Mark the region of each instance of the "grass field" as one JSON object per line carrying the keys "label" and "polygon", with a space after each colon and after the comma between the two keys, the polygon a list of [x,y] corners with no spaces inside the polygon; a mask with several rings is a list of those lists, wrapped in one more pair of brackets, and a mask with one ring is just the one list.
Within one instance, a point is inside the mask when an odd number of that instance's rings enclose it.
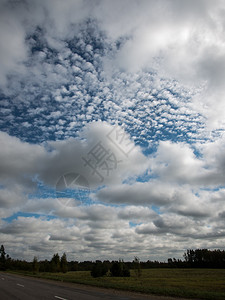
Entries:
{"label": "grass field", "polygon": [[39,273],[35,275],[24,271],[23,274],[30,275],[38,277],[70,282],[79,283],[103,287],[119,289],[161,295],[180,297],[205,299],[218,300],[225,300],[225,269],[150,269],[147,270],[142,270],[141,278],[137,278],[131,270],[131,277],[125,278],[108,277],[94,278],[91,277],[90,272],[84,271],[69,272],[65,274],[61,273]]}

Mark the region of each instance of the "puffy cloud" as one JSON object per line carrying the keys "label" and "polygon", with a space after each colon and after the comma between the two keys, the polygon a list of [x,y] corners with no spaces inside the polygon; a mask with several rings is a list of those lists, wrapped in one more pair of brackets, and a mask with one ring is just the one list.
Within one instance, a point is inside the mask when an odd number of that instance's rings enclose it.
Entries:
{"label": "puffy cloud", "polygon": [[[84,140],[80,140],[71,138],[67,141],[49,142],[48,146],[51,148],[51,152],[47,156],[47,160],[44,161],[44,165],[42,171],[40,171],[40,179],[49,184],[54,185],[61,176],[69,172],[74,172],[83,175],[89,183],[90,187],[103,184],[119,182],[128,176],[138,175],[143,172],[143,167],[146,167],[147,158],[142,153],[140,148],[131,141],[129,136],[121,127],[108,125],[106,122],[102,122],[89,123],[80,135]],[[119,132],[120,136],[117,136],[117,132]],[[135,164],[131,162],[136,162]]]}
{"label": "puffy cloud", "polygon": [[[14,207],[16,205],[18,205],[18,207],[22,204],[27,201],[27,198],[24,196],[23,191],[24,193],[23,187],[15,184],[12,190],[6,189],[0,189],[1,193],[0,198],[0,207],[4,209],[5,208],[10,208]],[[3,218],[4,214],[4,212],[2,215]]]}
{"label": "puffy cloud", "polygon": [[123,204],[125,203],[130,204],[143,205],[141,204],[150,205],[161,205],[165,204],[169,202],[173,194],[174,190],[171,186],[165,184],[162,188],[161,183],[152,181],[154,182],[141,183],[141,182],[131,184],[133,185],[125,184],[111,187],[107,187],[97,192],[98,193],[92,197],[99,199],[100,201],[107,202],[115,204]]}
{"label": "puffy cloud", "polygon": [[24,187],[25,187],[28,192],[34,185],[32,182],[32,178],[38,171],[38,163],[42,161],[45,155],[45,151],[42,146],[28,144],[30,143],[21,142],[18,138],[9,136],[8,133],[0,132],[0,141],[1,145],[0,156],[1,161],[0,168],[0,174],[1,184],[5,185],[14,189],[15,185],[19,184]]}
{"label": "puffy cloud", "polygon": [[153,159],[152,168],[153,172],[159,175],[163,180],[167,181],[173,181],[179,183],[186,183],[199,184],[199,179],[207,174],[207,170],[205,170],[205,161],[198,158],[195,155],[192,148],[186,144],[182,143],[171,143],[169,140],[164,142],[160,142],[155,158]]}
{"label": "puffy cloud", "polygon": [[6,75],[11,74],[14,72],[24,72],[25,70],[23,64],[27,57],[27,48],[25,42],[26,33],[21,21],[18,17],[21,12],[21,9],[19,13],[11,10],[10,7],[10,3],[7,1],[1,1],[1,10],[0,17],[1,21],[0,32],[0,37],[1,41],[0,46],[1,71],[0,74],[0,84],[5,85],[7,82]]}
{"label": "puffy cloud", "polygon": [[[83,133],[82,139],[69,139],[64,141],[50,142],[44,145],[32,145],[2,132],[0,136],[2,145],[0,153],[1,161],[1,172],[0,174],[2,183],[8,187],[18,183],[23,184],[27,191],[36,184],[35,179],[42,180],[44,184],[49,185],[55,188],[58,180],[67,173],[75,173],[80,174],[86,178],[90,187],[92,187],[108,183],[120,182],[128,176],[132,176],[137,175],[143,172],[143,167],[146,167],[147,160],[141,151],[139,147],[135,146],[125,131],[118,126],[111,126],[104,122],[94,122],[87,126]],[[116,133],[118,130],[120,134],[118,141]],[[127,158],[127,151],[132,150]],[[127,144],[131,148],[127,149]],[[138,162],[137,166],[134,162]]]}

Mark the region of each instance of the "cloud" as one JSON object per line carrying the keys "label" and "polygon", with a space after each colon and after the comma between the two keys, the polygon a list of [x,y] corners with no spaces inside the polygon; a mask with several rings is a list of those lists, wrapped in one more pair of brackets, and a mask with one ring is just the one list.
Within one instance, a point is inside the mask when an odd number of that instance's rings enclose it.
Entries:
{"label": "cloud", "polygon": [[[220,1],[142,1],[67,1],[66,6],[59,1],[48,0],[42,3],[32,0],[15,2],[1,1],[0,36],[1,83],[0,142],[1,218],[11,216],[13,221],[1,220],[1,235],[8,243],[11,252],[21,257],[32,257],[38,253],[44,258],[51,252],[66,251],[62,248],[65,243],[71,257],[80,252],[80,259],[95,259],[93,252],[104,258],[132,257],[139,252],[147,259],[166,259],[165,255],[183,255],[178,249],[192,247],[214,247],[223,245],[224,233],[223,217],[224,213],[224,139],[222,135],[224,128],[224,24],[223,17],[224,3]],[[57,197],[57,184],[66,178],[70,178],[76,174],[83,175],[91,189],[91,197],[87,203],[74,194],[68,194],[66,198]],[[98,149],[109,160],[97,166],[92,164]],[[15,217],[18,211],[29,213],[35,213],[37,217]]]}
{"label": "cloud", "polygon": [[199,178],[205,176],[207,173],[204,163],[206,162],[195,156],[193,150],[189,145],[181,143],[172,143],[169,141],[162,142],[161,141],[159,145],[156,156],[153,161],[152,168],[153,172],[157,174],[164,180],[168,182],[173,181],[179,183],[186,183],[199,184]]}
{"label": "cloud", "polygon": [[[21,186],[17,185],[15,186],[14,186],[13,190],[4,189],[0,189],[1,193],[0,198],[0,206],[2,209],[6,208],[10,208],[14,207],[14,209],[16,209],[15,206],[16,205],[19,207],[21,205],[25,202],[27,201],[27,200],[23,193],[23,189]],[[4,215],[5,214],[2,214],[2,218]]]}
{"label": "cloud", "polygon": [[16,137],[12,137],[7,134],[3,132],[0,132],[0,141],[1,145],[0,156],[1,163],[0,170],[0,178],[3,185],[7,185],[13,187],[14,183],[24,186],[28,192],[35,185],[32,182],[32,176],[35,176],[39,169],[38,164],[44,158],[45,152],[42,146],[36,145],[32,145],[28,143],[22,142]]}
{"label": "cloud", "polygon": [[[156,153],[146,158],[137,146],[133,148],[128,157],[111,140],[106,136],[113,130],[120,127],[112,126],[104,122],[95,122],[89,124],[80,134],[80,138],[54,142],[50,142],[40,145],[31,145],[5,133],[1,134],[2,143],[1,156],[2,165],[1,174],[4,184],[2,188],[1,205],[6,217],[19,210],[24,212],[40,214],[40,218],[19,217],[10,223],[3,222],[0,233],[7,237],[9,248],[13,240],[20,244],[22,235],[29,246],[24,253],[31,257],[36,251],[40,251],[44,257],[49,249],[53,252],[57,249],[64,251],[61,244],[62,240],[66,243],[69,254],[85,249],[84,259],[90,257],[91,253],[102,245],[100,255],[105,258],[117,255],[125,255],[124,251],[125,247],[132,257],[140,250],[140,242],[142,247],[150,247],[148,237],[154,239],[157,250],[155,255],[160,255],[161,248],[165,246],[172,252],[171,244],[176,244],[179,239],[183,239],[182,248],[188,247],[188,241],[194,246],[196,242],[208,238],[207,246],[211,246],[210,241],[223,239],[224,226],[221,220],[221,215],[225,209],[223,202],[224,192],[221,187],[217,191],[200,189],[208,184],[204,180],[205,165],[210,172],[211,178],[218,173],[215,168],[219,169],[224,154],[219,150],[222,143],[221,138],[217,143],[199,144],[198,149],[202,155],[197,157],[191,148],[183,143],[160,142]],[[99,185],[99,178],[90,175],[90,169],[86,170],[80,160],[99,140],[119,157],[123,159],[123,163],[104,181],[105,187],[92,193],[92,202],[87,206],[79,200],[71,207],[64,206],[59,198],[55,198],[50,190],[40,191],[40,196],[27,199],[28,181],[31,183],[35,176],[46,186],[54,188],[58,178],[70,170],[82,171],[93,187]],[[137,176],[141,176],[146,169],[151,177],[145,182],[136,182]],[[34,233],[39,232],[39,249],[33,238]],[[162,243],[161,237],[170,234],[169,238]],[[74,250],[74,241],[81,245]],[[148,258],[147,252],[142,251],[143,256]],[[23,256],[22,252],[13,252],[17,255]],[[33,193],[36,182],[33,180]],[[18,185],[18,173],[21,178]],[[24,180],[22,174],[28,175]],[[9,186],[13,187],[9,193]],[[126,138],[130,137],[124,132]],[[130,183],[125,183],[125,178]],[[42,197],[46,191],[46,197]],[[138,166],[134,165],[139,161]],[[132,146],[132,141],[128,139]]]}
{"label": "cloud", "polygon": [[[102,10],[106,11],[106,7],[111,6],[109,10],[100,19],[110,36],[116,39],[123,36],[123,41],[119,50],[115,52],[115,56],[110,67],[111,69],[115,63],[121,68],[132,72],[136,72],[140,70],[147,69],[156,68],[162,75],[174,78],[183,84],[193,87],[197,87],[202,86],[202,93],[194,100],[194,107],[196,108],[208,118],[208,125],[211,130],[223,126],[224,112],[224,88],[223,84],[224,78],[224,26],[222,17],[222,12],[224,8],[224,4],[220,1],[213,3],[209,1],[199,1],[197,5],[191,2],[187,4],[176,1],[142,1],[141,7],[136,8],[137,2],[133,1],[128,6],[125,0],[123,3],[111,4],[107,2],[103,6]],[[156,58],[160,63],[155,63]],[[215,101],[217,104],[216,109],[214,105]],[[126,9],[126,13],[122,12]]]}
{"label": "cloud", "polygon": [[[16,184],[20,184],[24,186],[24,192],[31,191],[31,187],[35,188],[37,180],[41,180],[44,184],[56,188],[56,184],[60,177],[68,173],[75,173],[80,174],[85,177],[90,187],[94,187],[99,185],[120,182],[128,176],[133,176],[143,172],[143,167],[146,166],[146,159],[139,148],[130,140],[128,135],[123,129],[118,126],[114,127],[104,122],[95,122],[88,125],[84,131],[80,134],[80,139],[69,139],[64,141],[50,142],[40,145],[32,145],[2,132],[0,136],[2,145],[0,153],[1,161],[1,170],[0,175],[2,184],[11,188]],[[116,139],[116,135],[110,140],[106,134],[116,130],[120,130],[121,137],[132,147],[132,151],[127,158],[123,150],[127,150]],[[96,153],[101,154],[95,158]],[[138,162],[138,165],[131,162]]]}
{"label": "cloud", "polygon": [[[197,222],[193,219],[186,216],[179,216],[172,213],[159,216],[148,208],[142,207],[135,209],[131,206],[125,207],[106,207],[103,205],[95,205],[92,207],[82,207],[83,215],[79,217],[69,219],[48,219],[45,217],[38,218],[30,217],[19,217],[10,223],[3,222],[1,225],[1,234],[7,241],[7,251],[14,253],[15,257],[32,257],[38,253],[40,259],[50,258],[56,252],[62,253],[66,251],[69,259],[72,259],[79,254],[79,260],[93,259],[118,259],[118,257],[125,257],[132,260],[135,254],[140,253],[143,260],[152,259],[168,259],[165,256],[165,248],[167,255],[182,256],[182,249],[190,248],[190,244],[194,247],[200,247],[202,246],[211,247],[223,239],[224,225],[216,225],[208,226],[207,220],[202,220]],[[13,250],[15,243],[18,245],[17,250]],[[141,219],[141,224],[134,224],[140,221]],[[133,225],[130,225],[130,221],[133,221]]]}
{"label": "cloud", "polygon": [[[136,147],[124,130],[118,126],[112,126],[104,122],[98,122],[89,123],[80,135],[85,140],[72,139],[72,138],[66,141],[50,142],[48,144],[51,149],[51,153],[48,153],[47,158],[44,163],[45,165],[40,173],[40,179],[49,184],[54,185],[61,176],[69,172],[74,172],[83,175],[92,187],[101,184],[105,184],[119,182],[128,176],[132,176],[143,172],[143,166],[146,165],[146,160],[139,147]],[[112,141],[107,135],[112,131],[118,130],[123,134],[119,138],[123,138],[132,148],[128,158],[123,150],[127,151],[123,146],[118,149],[119,140],[116,141],[116,135],[115,133]],[[132,164],[132,160],[138,162],[138,164]]]}
{"label": "cloud", "polygon": [[152,182],[143,183],[139,182],[132,184],[134,185],[125,184],[111,187],[107,187],[97,192],[93,197],[103,202],[117,204],[129,204],[144,205],[142,204],[149,205],[162,205],[168,203],[170,200],[172,195],[174,191],[169,185],[164,185],[162,189],[161,183],[156,182]]}
{"label": "cloud", "polygon": [[[50,139],[54,140],[77,135],[77,131],[90,122],[101,119],[113,124],[117,121],[121,124],[125,124],[131,135],[142,145],[151,146],[151,140],[162,136],[162,128],[164,128],[163,139],[168,135],[176,136],[176,129],[181,131],[180,139],[184,138],[192,125],[194,132],[189,134],[189,139],[195,139],[201,135],[207,135],[204,131],[198,131],[200,124],[204,129],[204,119],[193,111],[186,99],[193,96],[195,92],[185,89],[169,79],[159,80],[157,73],[150,73],[141,70],[134,75],[126,72],[122,72],[117,68],[113,68],[112,77],[108,76],[103,67],[104,61],[112,57],[117,47],[114,43],[110,46],[111,41],[101,32],[100,24],[93,21],[85,22],[75,25],[75,31],[71,30],[75,36],[60,41],[60,49],[56,49],[48,43],[48,30],[42,27],[47,26],[44,22],[41,27],[32,26],[26,40],[29,54],[26,60],[26,72],[22,74],[15,74],[9,78],[8,87],[3,89],[6,98],[10,98],[10,102],[2,113],[5,121],[1,127],[11,135],[16,135],[22,139],[30,142],[37,143]],[[184,106],[186,110],[184,116]],[[75,34],[78,30],[79,34]]]}
{"label": "cloud", "polygon": [[25,72],[25,67],[24,69],[23,63],[27,57],[27,48],[24,41],[26,35],[25,30],[20,21],[19,15],[22,11],[18,14],[14,11],[10,9],[10,3],[7,1],[1,1],[1,7],[0,20],[1,18],[0,35],[1,40],[0,47],[1,70],[0,75],[0,84],[3,85],[7,84],[6,76],[15,72]]}
{"label": "cloud", "polygon": [[135,205],[137,210],[140,205],[144,205],[156,209],[157,213],[166,215],[170,212],[182,216],[193,218],[197,220],[211,218],[216,218],[223,205],[221,200],[223,196],[223,189],[218,192],[202,191],[196,186],[194,190],[192,185],[179,185],[171,183],[167,183],[162,179],[160,178],[151,182],[139,183],[135,183],[132,185],[126,185],[126,184],[102,189],[93,195],[93,199],[100,201],[103,203],[107,203],[119,205],[123,204],[130,205]]}
{"label": "cloud", "polygon": [[[58,50],[66,49],[62,41],[73,38],[72,32],[77,32],[80,24],[89,18],[96,20],[100,29],[105,32],[111,41],[115,43],[122,39],[121,45],[115,53],[115,61],[127,69],[138,69],[155,65],[152,60],[156,57],[162,57],[164,65],[168,74],[174,76],[178,79],[189,81],[194,86],[197,79],[200,84],[206,81],[210,90],[215,87],[223,90],[224,62],[223,50],[223,20],[221,16],[223,4],[220,0],[212,4],[210,1],[199,1],[197,5],[180,3],[176,1],[144,1],[140,4],[135,1],[115,1],[111,4],[111,1],[67,1],[67,5],[62,6],[60,1],[49,1],[39,5],[35,0],[26,4],[22,2],[15,4],[2,1],[2,24],[1,28],[4,29],[1,34],[2,38],[2,56],[5,68],[2,69],[2,77],[20,63],[28,59],[26,36],[39,26],[44,28],[46,41],[51,46]],[[16,41],[17,48],[10,44]],[[9,51],[5,51],[6,44]],[[8,18],[6,23],[3,18]]]}
{"label": "cloud", "polygon": [[136,231],[139,234],[149,235],[154,234],[165,235],[165,232],[176,236],[180,236],[188,238],[202,238],[208,235],[217,235],[217,233],[212,231],[212,229],[207,227],[207,225],[203,222],[199,222],[199,224],[192,220],[186,217],[179,216],[172,214],[168,214],[165,216],[161,216],[156,219],[151,223],[143,224],[137,226]]}

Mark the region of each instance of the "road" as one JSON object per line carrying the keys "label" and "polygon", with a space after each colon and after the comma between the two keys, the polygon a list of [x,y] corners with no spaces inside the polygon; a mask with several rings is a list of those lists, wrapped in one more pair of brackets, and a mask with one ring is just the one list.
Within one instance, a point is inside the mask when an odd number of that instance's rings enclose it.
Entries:
{"label": "road", "polygon": [[2,272],[0,275],[0,299],[5,300],[51,300],[75,300],[73,299],[82,300],[95,300],[99,299],[114,300],[147,300],[145,299],[154,300],[159,300],[164,299],[168,300],[173,298],[168,298],[146,295],[147,296],[142,295],[112,290],[103,289],[69,283],[59,282],[22,276],[18,275],[10,274]]}

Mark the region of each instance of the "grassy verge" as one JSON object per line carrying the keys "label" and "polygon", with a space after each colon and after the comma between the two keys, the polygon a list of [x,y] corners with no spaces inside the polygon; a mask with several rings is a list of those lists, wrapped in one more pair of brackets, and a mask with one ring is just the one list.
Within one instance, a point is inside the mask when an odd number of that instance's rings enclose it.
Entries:
{"label": "grassy verge", "polygon": [[98,278],[92,278],[89,272],[83,271],[69,272],[65,274],[61,273],[39,273],[34,275],[29,272],[14,272],[20,274],[37,277],[61,281],[85,284],[101,287],[109,288],[153,294],[168,296],[205,299],[210,300],[225,300],[225,269],[149,269],[147,270],[142,270],[142,275],[138,279],[131,270],[131,277],[127,278],[104,277]]}

